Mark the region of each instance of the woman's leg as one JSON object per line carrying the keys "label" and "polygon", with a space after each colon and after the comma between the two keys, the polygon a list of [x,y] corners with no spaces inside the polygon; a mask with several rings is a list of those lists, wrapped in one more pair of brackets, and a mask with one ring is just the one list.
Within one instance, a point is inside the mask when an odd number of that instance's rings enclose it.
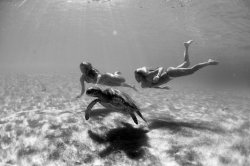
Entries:
{"label": "woman's leg", "polygon": [[116,71],[113,73],[105,73],[104,75],[108,78],[110,78],[110,80],[116,80],[121,82],[125,82],[125,78],[121,76],[121,72],[120,71]]}
{"label": "woman's leg", "polygon": [[114,74],[110,73],[107,73],[102,76],[103,78],[103,83],[104,81],[106,85],[111,86],[119,86],[128,87],[134,89],[136,91],[138,90],[135,87],[135,86],[130,85],[124,82],[126,81],[125,78],[124,78],[119,74],[122,74],[118,71],[117,70]]}
{"label": "woman's leg", "polygon": [[79,98],[84,94],[85,90],[85,85],[84,80],[85,82],[85,77],[83,74],[80,79],[81,87],[81,91],[80,95],[79,95],[75,98]]}
{"label": "woman's leg", "polygon": [[167,72],[168,76],[173,77],[177,77],[190,75],[204,67],[211,65],[216,65],[220,62],[218,62],[214,60],[210,59],[206,62],[205,62],[197,64],[194,66],[190,68],[174,68],[172,67],[168,68]]}
{"label": "woman's leg", "polygon": [[125,82],[125,78],[123,78],[123,77],[119,75],[115,75],[111,73],[104,73],[106,74],[102,74],[99,82],[101,84],[109,86],[122,86],[122,82],[123,83]]}
{"label": "woman's leg", "polygon": [[184,42],[185,49],[184,52],[184,62],[175,68],[186,68],[190,66],[190,63],[188,50],[190,45],[193,41],[194,40],[190,40],[186,42]]}

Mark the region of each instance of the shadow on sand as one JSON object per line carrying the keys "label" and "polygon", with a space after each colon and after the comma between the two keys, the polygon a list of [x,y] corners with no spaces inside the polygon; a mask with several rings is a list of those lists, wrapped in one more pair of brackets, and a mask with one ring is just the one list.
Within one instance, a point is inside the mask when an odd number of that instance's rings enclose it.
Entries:
{"label": "shadow on sand", "polygon": [[175,133],[182,131],[182,128],[188,128],[196,130],[204,130],[213,132],[218,133],[225,133],[224,129],[223,129],[219,126],[217,126],[208,122],[198,121],[191,121],[185,122],[176,120],[169,118],[165,119],[152,119],[150,124],[149,125],[149,129],[152,130],[162,128],[168,129]]}
{"label": "shadow on sand", "polygon": [[[90,113],[90,118],[103,118],[107,116],[111,113],[116,112],[120,113],[125,114],[125,112],[115,110],[104,108],[100,108],[102,109],[93,109]],[[84,113],[85,115],[85,112]]]}
{"label": "shadow on sand", "polygon": [[109,144],[106,148],[99,153],[100,158],[101,157],[105,157],[114,152],[123,151],[124,151],[127,156],[132,159],[139,159],[143,157],[145,153],[143,146],[149,146],[148,142],[148,138],[146,134],[148,131],[141,128],[135,128],[131,125],[127,123],[123,122],[122,123],[123,127],[114,128],[109,131],[104,135],[99,135],[95,133],[90,130],[88,132],[89,135],[92,140],[100,144]]}

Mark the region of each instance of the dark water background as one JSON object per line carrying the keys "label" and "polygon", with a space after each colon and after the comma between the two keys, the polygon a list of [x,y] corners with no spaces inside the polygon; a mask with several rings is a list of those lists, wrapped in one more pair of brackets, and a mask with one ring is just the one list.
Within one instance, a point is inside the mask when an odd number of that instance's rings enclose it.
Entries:
{"label": "dark water background", "polygon": [[143,66],[161,66],[166,67],[179,65],[183,59],[183,42],[189,39],[195,40],[190,49],[190,56],[192,64],[204,61],[210,58],[220,61],[220,67],[210,67],[201,71],[190,78],[205,79],[223,79],[228,81],[235,80],[244,80],[248,85],[250,76],[250,0],[215,0],[211,1],[203,0],[108,0],[0,0],[0,65],[1,73],[71,73],[80,73],[78,64],[82,61],[90,61],[97,68],[103,71],[110,72],[120,70],[129,81],[134,81],[133,71],[137,68]]}

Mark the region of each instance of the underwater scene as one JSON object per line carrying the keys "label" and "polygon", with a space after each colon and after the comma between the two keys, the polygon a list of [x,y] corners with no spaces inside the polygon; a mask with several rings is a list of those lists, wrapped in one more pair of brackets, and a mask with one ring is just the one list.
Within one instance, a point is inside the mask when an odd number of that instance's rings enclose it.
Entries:
{"label": "underwater scene", "polygon": [[118,166],[245,166],[250,166],[250,32],[250,0],[216,0],[210,1],[200,0],[0,0],[0,165],[7,166]]}

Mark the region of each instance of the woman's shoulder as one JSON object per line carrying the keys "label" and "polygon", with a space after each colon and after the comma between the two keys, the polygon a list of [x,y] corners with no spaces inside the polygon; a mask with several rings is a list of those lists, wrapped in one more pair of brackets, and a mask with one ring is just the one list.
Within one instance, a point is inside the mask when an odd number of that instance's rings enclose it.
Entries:
{"label": "woman's shoulder", "polygon": [[136,69],[137,72],[146,73],[148,72],[148,68],[146,66]]}

